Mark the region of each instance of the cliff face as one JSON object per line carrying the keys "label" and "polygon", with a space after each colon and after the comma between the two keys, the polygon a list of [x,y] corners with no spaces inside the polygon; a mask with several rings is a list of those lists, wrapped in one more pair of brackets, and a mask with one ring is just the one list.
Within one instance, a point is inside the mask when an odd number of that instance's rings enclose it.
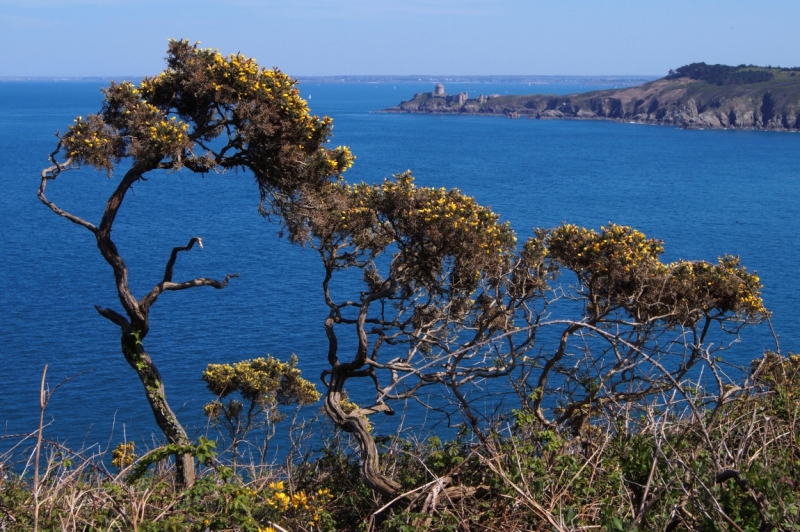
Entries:
{"label": "cliff face", "polygon": [[385,111],[407,113],[468,114],[506,115],[542,119],[603,119],[672,125],[685,128],[725,128],[779,130],[800,130],[800,72],[786,69],[760,69],[773,74],[769,80],[734,84],[713,83],[705,80],[671,76],[630,88],[559,96],[538,95],[522,96],[502,96],[468,100],[462,103],[424,93]]}

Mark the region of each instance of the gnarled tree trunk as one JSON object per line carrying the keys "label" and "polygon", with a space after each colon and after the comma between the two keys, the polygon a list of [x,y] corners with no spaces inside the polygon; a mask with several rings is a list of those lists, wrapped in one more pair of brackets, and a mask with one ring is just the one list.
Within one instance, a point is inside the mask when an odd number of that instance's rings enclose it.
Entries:
{"label": "gnarled tree trunk", "polygon": [[358,443],[361,454],[361,476],[367,486],[390,499],[397,495],[401,488],[400,484],[380,472],[380,462],[377,448],[370,432],[368,423],[365,417],[366,413],[374,413],[380,411],[389,411],[388,407],[381,405],[368,409],[359,409],[348,414],[343,411],[341,407],[343,385],[348,377],[348,370],[341,365],[332,370],[330,374],[331,378],[325,398],[325,409],[327,414],[339,428],[354,435]]}
{"label": "gnarled tree trunk", "polygon": [[[162,380],[157,368],[150,357],[142,346],[138,335],[134,330],[123,331],[121,343],[123,354],[130,365],[136,372],[144,387],[145,394],[154,416],[156,423],[169,443],[184,446],[190,445],[190,441],[185,430],[168,404]],[[193,485],[196,477],[194,459],[193,455],[189,454],[176,455],[177,482],[187,488]]]}

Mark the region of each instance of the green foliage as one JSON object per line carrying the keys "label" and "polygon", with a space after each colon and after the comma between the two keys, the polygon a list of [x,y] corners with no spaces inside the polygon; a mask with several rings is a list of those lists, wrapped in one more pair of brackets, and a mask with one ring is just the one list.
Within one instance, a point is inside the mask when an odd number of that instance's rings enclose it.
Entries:
{"label": "green foliage", "polygon": [[687,78],[695,80],[702,80],[715,85],[725,85],[734,84],[738,85],[763,82],[773,80],[774,74],[768,70],[759,67],[740,65],[736,67],[718,64],[712,65],[708,65],[703,62],[686,65],[670,72],[666,79],[672,79]]}
{"label": "green foliage", "polygon": [[126,480],[129,483],[134,483],[142,479],[146,475],[148,467],[170,457],[175,456],[188,454],[194,456],[202,463],[209,463],[216,455],[216,442],[209,440],[204,437],[199,437],[197,445],[188,445],[170,444],[159,447],[149,452],[140,458],[135,464]]}
{"label": "green foliage", "polygon": [[216,442],[203,437],[199,437],[193,455],[202,463],[210,463],[216,455]]}
{"label": "green foliage", "polygon": [[365,523],[374,507],[373,493],[365,486],[360,477],[359,468],[351,456],[336,443],[327,442],[313,461],[305,461],[297,465],[292,474],[298,489],[308,492],[319,490],[327,490],[332,496],[324,514],[321,514],[320,523],[326,523],[327,529],[336,530],[348,529],[359,530],[359,523]]}

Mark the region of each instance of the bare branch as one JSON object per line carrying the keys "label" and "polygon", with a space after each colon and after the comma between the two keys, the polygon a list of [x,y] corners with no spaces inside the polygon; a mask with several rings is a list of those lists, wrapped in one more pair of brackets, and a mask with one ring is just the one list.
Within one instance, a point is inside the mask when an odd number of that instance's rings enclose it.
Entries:
{"label": "bare branch", "polygon": [[238,273],[232,274],[228,273],[222,281],[202,277],[179,283],[172,282],[175,263],[180,252],[191,250],[196,242],[202,249],[203,245],[201,237],[193,237],[186,246],[174,247],[171,253],[167,264],[162,282],[157,285],[138,302],[142,310],[146,312],[164,291],[177,291],[200,286],[210,286],[217,289],[221,289],[227,286],[230,279],[239,277]]}
{"label": "bare branch", "polygon": [[203,246],[202,239],[199,237],[193,237],[186,246],[178,247],[173,248],[168,262],[166,266],[163,281],[165,283],[172,281],[174,265],[177,259],[178,252],[191,250],[196,242],[202,250]]}
{"label": "bare branch", "polygon": [[163,282],[153,288],[150,293],[143,297],[139,304],[142,309],[146,311],[156,301],[160,294],[166,291],[178,291],[201,286],[210,286],[216,289],[222,289],[226,287],[230,279],[239,277],[238,273],[233,274],[227,274],[225,278],[221,281],[202,277],[179,283],[167,282]]}
{"label": "bare branch", "polygon": [[230,279],[239,277],[238,272],[233,274],[227,274],[225,278],[221,281],[205,278],[199,278],[179,283],[163,283],[163,290],[168,291],[175,291],[182,290],[199,286],[210,286],[217,289],[221,289],[226,287]]}
{"label": "bare branch", "polygon": [[127,318],[126,318],[112,309],[105,308],[95,305],[95,308],[99,314],[122,328],[124,330],[130,327],[130,323]]}
{"label": "bare branch", "polygon": [[96,234],[97,229],[93,224],[58,207],[45,196],[45,189],[49,180],[55,180],[58,175],[63,171],[71,168],[72,159],[70,158],[63,163],[56,162],[54,156],[60,149],[61,145],[60,143],[54,152],[50,154],[50,160],[55,164],[42,170],[40,184],[37,195],[39,199],[55,213],[60,216],[65,218],[78,225],[82,226]]}

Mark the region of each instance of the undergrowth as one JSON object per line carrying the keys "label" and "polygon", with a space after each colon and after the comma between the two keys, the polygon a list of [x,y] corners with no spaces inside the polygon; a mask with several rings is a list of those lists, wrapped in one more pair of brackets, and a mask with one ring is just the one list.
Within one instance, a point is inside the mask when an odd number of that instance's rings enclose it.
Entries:
{"label": "undergrowth", "polygon": [[[465,428],[449,442],[433,436],[421,442],[395,436],[378,437],[383,468],[403,485],[404,495],[394,500],[384,500],[364,486],[360,478],[357,452],[343,432],[312,441],[317,447],[295,456],[290,465],[232,464],[207,440],[196,445],[193,452],[202,466],[196,483],[187,490],[176,485],[171,462],[157,449],[136,457],[134,445],[122,446],[113,454],[73,452],[54,443],[42,442],[42,461],[38,481],[34,481],[29,450],[4,456],[0,486],[0,530],[151,531],[407,531],[424,530],[461,531],[574,530],[637,531],[654,530],[743,531],[800,530],[800,442],[797,429],[800,388],[800,357],[769,354],[753,363],[745,385],[726,388],[712,395],[682,386],[674,395],[639,404],[620,405],[613,417],[597,411],[578,432],[543,425],[525,406],[498,420],[479,437]],[[27,469],[14,460],[28,461]]]}

